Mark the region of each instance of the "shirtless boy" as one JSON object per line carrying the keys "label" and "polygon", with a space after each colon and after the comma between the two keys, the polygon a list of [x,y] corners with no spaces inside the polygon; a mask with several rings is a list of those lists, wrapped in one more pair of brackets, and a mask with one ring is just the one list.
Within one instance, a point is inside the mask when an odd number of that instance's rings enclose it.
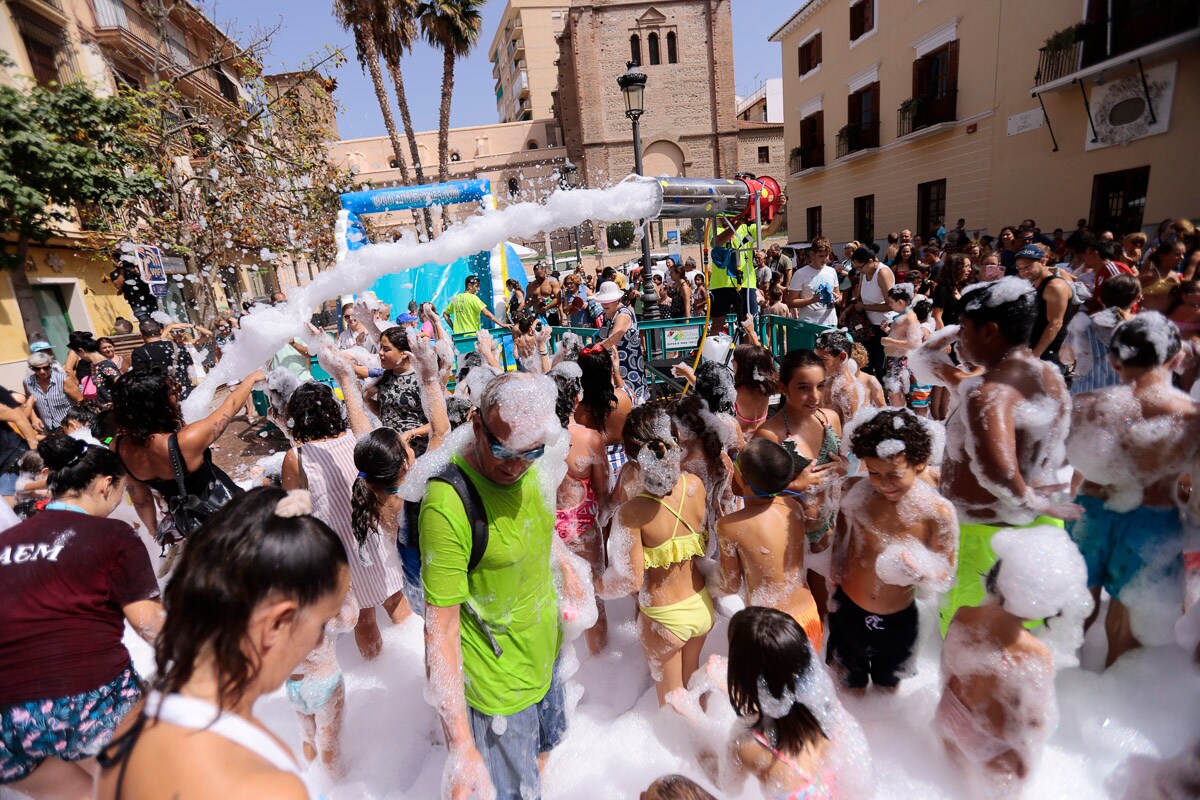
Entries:
{"label": "shirtless boy", "polygon": [[1181,337],[1175,324],[1156,312],[1144,312],[1116,326],[1109,344],[1109,360],[1122,384],[1076,395],[1067,447],[1070,462],[1082,479],[1077,502],[1085,509],[1081,518],[1067,527],[1087,563],[1089,589],[1097,604],[1088,626],[1098,614],[1100,589],[1105,588],[1111,597],[1105,622],[1108,644],[1107,665],[1140,644],[1123,591],[1135,580],[1162,597],[1165,604],[1178,608],[1183,602],[1183,526],[1177,502],[1180,480],[1195,468],[1200,436],[1200,410],[1190,397],[1172,386],[1173,369],[1180,359]]}
{"label": "shirtless boy", "polygon": [[720,567],[720,593],[728,595],[738,593],[744,580],[746,605],[773,607],[793,617],[805,631],[815,652],[820,652],[823,642],[823,631],[814,598],[804,579],[805,524],[803,510],[787,490],[793,466],[792,456],[781,446],[762,437],[750,440],[740,452],[735,467],[747,491],[742,509],[720,519],[716,524]]}
{"label": "shirtless boy", "polygon": [[[1070,397],[1058,367],[1036,358],[1027,344],[1037,315],[1034,288],[1020,278],[1008,277],[966,288],[959,301],[961,326],[943,328],[916,351],[924,358],[937,382],[958,392],[960,399],[947,420],[947,446],[939,483],[940,493],[955,506],[960,524],[957,582],[943,598],[941,625],[943,635],[957,607],[981,603],[984,593],[978,577],[987,573],[996,559],[989,542],[999,528],[1047,524],[1062,527],[1061,520],[1077,518],[1081,509],[1073,504],[1057,502],[1049,495],[1060,489],[1058,473],[1065,463],[1065,443],[1071,415]],[[982,369],[969,377],[942,352],[955,341],[960,359]]]}
{"label": "shirtless boy", "polygon": [[921,478],[936,449],[933,425],[905,408],[865,412],[848,427],[850,449],[865,465],[869,477],[849,477],[844,490],[834,533],[833,580],[837,588],[829,617],[830,636],[827,659],[845,689],[862,693],[870,680],[878,688],[894,692],[901,678],[908,677],[918,635],[918,615],[915,599],[918,588],[943,589],[953,576],[957,549],[956,516],[952,505]]}
{"label": "shirtless boy", "polygon": [[844,426],[864,407],[876,405],[875,398],[883,394],[877,380],[857,367],[851,356],[854,343],[848,334],[837,330],[822,332],[815,340],[814,350],[824,363],[828,377],[824,404],[834,409]]}
{"label": "shirtless boy", "polygon": [[923,341],[923,331],[912,307],[913,293],[911,284],[900,284],[889,290],[886,301],[895,316],[885,331],[887,335],[881,340],[885,355],[885,375],[883,381],[889,404],[894,407],[905,407],[912,382],[908,367],[908,356],[910,351],[916,349]]}
{"label": "shirtless boy", "polygon": [[564,324],[559,311],[561,303],[561,288],[560,283],[549,275],[549,271],[544,262],[538,262],[534,268],[534,279],[527,284],[526,291],[526,307],[533,309],[538,316],[543,317],[552,327]]}

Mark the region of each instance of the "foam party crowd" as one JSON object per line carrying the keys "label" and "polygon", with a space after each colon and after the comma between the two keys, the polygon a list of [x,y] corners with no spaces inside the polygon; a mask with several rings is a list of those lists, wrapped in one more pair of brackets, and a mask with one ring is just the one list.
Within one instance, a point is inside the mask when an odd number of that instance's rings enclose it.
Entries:
{"label": "foam party crowd", "polygon": [[[121,359],[110,338],[74,331],[65,364],[36,344],[23,387],[0,391],[6,441],[0,549],[0,795],[39,798],[651,798],[1194,798],[1200,796],[1200,545],[1200,501],[1191,490],[1200,460],[1200,232],[1186,220],[1165,220],[1156,237],[1086,229],[1044,235],[1031,220],[982,238],[960,225],[875,245],[814,239],[797,264],[777,249],[738,248],[728,267],[556,272],[539,263],[527,286],[510,285],[504,307],[488,308],[473,276],[445,308],[390,309],[362,290],[380,272],[476,249],[470,223],[419,249],[389,244],[362,250],[354,281],[335,276],[197,327],[165,317],[118,258],[114,278],[137,318],[142,346]],[[215,464],[210,450],[255,394],[290,446],[238,483]],[[639,323],[696,315],[725,347],[674,365],[682,393],[652,379]],[[766,315],[820,325],[810,347],[763,346],[755,320]],[[751,225],[715,225],[712,245],[755,240]]]}

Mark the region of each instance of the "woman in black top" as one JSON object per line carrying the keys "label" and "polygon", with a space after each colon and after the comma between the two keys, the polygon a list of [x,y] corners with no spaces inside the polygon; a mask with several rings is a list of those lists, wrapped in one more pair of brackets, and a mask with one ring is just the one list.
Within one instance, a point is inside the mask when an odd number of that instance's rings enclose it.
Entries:
{"label": "woman in black top", "polygon": [[[119,367],[101,353],[101,341],[94,338],[90,331],[73,331],[68,338],[72,358],[68,359],[68,368],[72,367],[71,361],[75,360],[74,367],[76,375],[81,385],[85,400],[92,401],[102,407],[108,407],[112,401],[112,393],[121,375]],[[89,379],[95,390],[93,395],[84,379]]]}

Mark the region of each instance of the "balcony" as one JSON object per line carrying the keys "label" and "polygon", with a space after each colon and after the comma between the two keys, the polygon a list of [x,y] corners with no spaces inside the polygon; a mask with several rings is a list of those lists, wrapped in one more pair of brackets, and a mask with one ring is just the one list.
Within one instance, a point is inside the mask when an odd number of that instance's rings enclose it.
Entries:
{"label": "balcony", "polygon": [[518,74],[514,84],[514,92],[518,98],[523,98],[528,96],[529,92],[528,73],[524,69]]}
{"label": "balcony", "polygon": [[518,60],[525,57],[525,45],[523,37],[516,39],[510,43],[509,51],[510,57],[514,60]]}
{"label": "balcony", "polygon": [[957,90],[950,90],[936,94],[926,94],[903,101],[897,113],[897,138],[901,138],[925,128],[944,123],[954,122],[957,118]]}
{"label": "balcony", "polygon": [[1086,21],[1050,35],[1039,52],[1039,60],[1034,79],[1035,88],[1063,82],[1069,84],[1084,71],[1101,71],[1109,61],[1125,58],[1130,60],[1178,45],[1195,38],[1200,32],[1200,7],[1192,0],[1129,0],[1120,11],[1095,21]]}
{"label": "balcony", "polygon": [[520,16],[516,16],[510,26],[510,38],[517,38],[521,36],[523,32],[522,21]]}
{"label": "balcony", "polygon": [[824,158],[824,142],[819,142],[798,146],[792,150],[789,160],[789,174],[793,174],[825,165]]}
{"label": "balcony", "polygon": [[15,5],[23,5],[41,15],[46,19],[56,24],[65,26],[69,19],[63,8],[63,0],[16,0]]}
{"label": "balcony", "polygon": [[850,154],[867,149],[878,148],[879,144],[879,120],[847,124],[837,133],[837,142],[836,157],[840,159]]}
{"label": "balcony", "polygon": [[[99,42],[111,44],[146,53],[152,54],[159,48],[160,36],[156,25],[133,5],[121,0],[93,0],[97,24],[96,37]],[[183,68],[191,67],[197,60],[185,44],[182,32],[168,21],[166,30],[167,49],[176,66]]]}

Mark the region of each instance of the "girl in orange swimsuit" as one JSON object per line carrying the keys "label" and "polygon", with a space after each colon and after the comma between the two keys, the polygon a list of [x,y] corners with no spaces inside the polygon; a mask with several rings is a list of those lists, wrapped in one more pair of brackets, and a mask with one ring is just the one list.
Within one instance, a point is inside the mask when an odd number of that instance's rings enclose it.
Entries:
{"label": "girl in orange swimsuit", "polygon": [[707,496],[701,480],[680,470],[680,451],[671,417],[661,403],[635,408],[626,421],[623,441],[629,457],[640,465],[643,491],[623,504],[614,519],[609,544],[611,562],[598,587],[601,598],[617,598],[637,591],[643,649],[656,686],[660,707],[669,692],[684,687],[699,666],[700,653],[713,621],[713,605],[697,563],[704,555],[708,537],[703,525]]}

